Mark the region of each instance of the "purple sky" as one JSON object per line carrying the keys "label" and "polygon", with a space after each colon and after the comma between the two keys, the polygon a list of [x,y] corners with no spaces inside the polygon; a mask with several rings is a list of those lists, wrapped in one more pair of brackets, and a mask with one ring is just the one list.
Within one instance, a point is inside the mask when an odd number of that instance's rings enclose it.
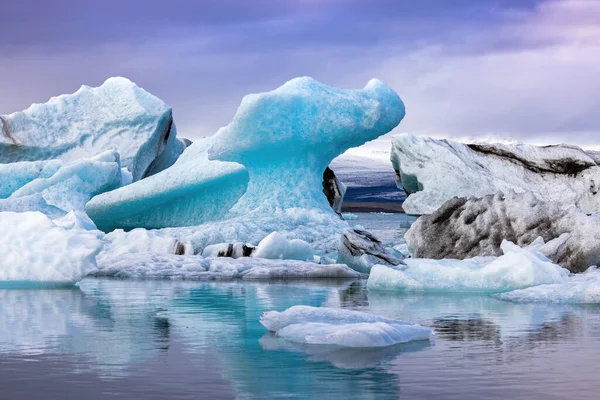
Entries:
{"label": "purple sky", "polygon": [[53,95],[73,92],[82,84],[97,86],[110,76],[124,75],[172,105],[180,136],[194,138],[209,135],[230,121],[244,93],[272,90],[294,76],[308,75],[331,85],[347,88],[361,88],[372,76],[383,80],[395,88],[407,105],[407,117],[396,131],[451,137],[494,135],[541,143],[564,142],[600,145],[600,0],[234,0],[204,1],[113,0],[93,1],[68,0],[4,0],[0,36],[0,114],[27,108],[32,102],[43,102]]}

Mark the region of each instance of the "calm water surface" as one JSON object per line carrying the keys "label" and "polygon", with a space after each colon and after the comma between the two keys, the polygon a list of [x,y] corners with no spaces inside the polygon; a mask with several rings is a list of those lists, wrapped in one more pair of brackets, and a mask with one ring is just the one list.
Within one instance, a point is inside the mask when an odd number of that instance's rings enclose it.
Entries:
{"label": "calm water surface", "polygon": [[[600,364],[600,306],[510,304],[486,296],[456,295],[383,294],[366,291],[365,281],[341,281],[257,283],[220,283],[86,279],[77,287],[65,289],[14,288],[0,290],[0,399],[109,399],[113,398],[188,399],[329,399],[499,399],[598,399],[600,391],[597,369]],[[335,307],[366,311],[433,327],[437,333],[433,340],[376,350],[343,349],[319,346],[300,346],[282,341],[267,332],[258,321],[262,311],[281,310],[297,304]],[[363,217],[363,224],[377,224]]]}

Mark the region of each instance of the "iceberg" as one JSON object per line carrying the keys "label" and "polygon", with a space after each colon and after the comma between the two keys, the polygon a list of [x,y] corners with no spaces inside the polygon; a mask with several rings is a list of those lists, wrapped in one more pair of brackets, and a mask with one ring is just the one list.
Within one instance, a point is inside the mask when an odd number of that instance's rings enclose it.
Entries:
{"label": "iceberg", "polygon": [[360,145],[392,130],[405,115],[404,104],[393,90],[378,80],[371,80],[363,90],[344,90],[329,87],[307,77],[292,80],[272,92],[249,95],[245,97],[231,123],[209,139],[191,145],[172,167],[142,181],[92,199],[85,208],[100,229],[106,230],[117,227],[127,229],[137,226],[162,229],[156,234],[191,243],[195,255],[211,244],[241,242],[256,245],[275,230],[289,240],[298,239],[306,241],[316,250],[336,250],[338,234],[349,226],[332,209],[323,191],[323,174],[332,159],[349,148]]}
{"label": "iceberg", "polygon": [[520,289],[496,295],[493,297],[503,300],[522,303],[538,302],[557,303],[577,303],[581,304],[592,303],[600,303],[600,270],[596,267],[591,267],[583,273],[575,274],[569,277],[568,281],[561,283],[540,285],[524,289]]}
{"label": "iceberg", "polygon": [[304,306],[294,306],[282,312],[272,311],[263,313],[260,318],[261,324],[281,338],[297,343],[316,345],[333,345],[345,347],[358,348],[385,347],[413,341],[428,340],[433,333],[432,329],[406,322],[376,316],[372,314],[356,311]]}
{"label": "iceberg", "polygon": [[575,207],[567,207],[555,202],[543,202],[530,193],[516,193],[511,191],[507,194],[499,193],[478,199],[454,198],[445,203],[431,215],[421,217],[414,223],[405,235],[409,250],[415,257],[439,259],[450,258],[462,259],[480,256],[499,256],[503,253],[500,247],[503,240],[509,240],[521,246],[533,246],[554,262],[574,272],[581,272],[593,265],[600,263],[600,215],[587,215]]}
{"label": "iceberg", "polygon": [[519,192],[531,191],[541,201],[552,201],[568,205],[575,205],[586,213],[600,212],[600,197],[596,195],[600,189],[600,168],[591,156],[577,146],[563,145],[545,146],[541,147],[523,144],[465,144],[447,140],[435,140],[430,138],[408,135],[395,135],[392,140],[391,158],[397,177],[397,184],[407,192],[408,196],[403,206],[406,213],[416,215],[431,214],[445,202],[456,196],[461,197],[481,197],[501,191],[506,193],[512,190]]}
{"label": "iceberg", "polygon": [[63,216],[72,211],[83,211],[86,203],[95,195],[115,188],[121,185],[122,179],[119,154],[113,151],[106,151],[90,159],[81,159],[68,163],[58,160],[27,162],[20,162],[0,165],[0,212],[5,211],[21,212],[32,211],[40,211],[52,218],[57,218]]}
{"label": "iceberg", "polygon": [[72,212],[61,218],[53,221],[47,216],[39,212],[25,212],[21,213],[7,212],[0,212],[0,224],[3,228],[0,232],[0,240],[2,247],[0,258],[0,281],[7,282],[36,282],[70,284],[81,280],[89,273],[96,269],[95,257],[100,253],[104,244],[101,232],[93,230],[93,225],[85,216]]}
{"label": "iceberg", "polygon": [[323,265],[310,262],[294,260],[274,260],[255,258],[247,258],[237,259],[225,257],[213,258],[206,258],[196,255],[177,255],[154,252],[152,253],[125,253],[117,256],[109,253],[103,253],[98,259],[98,270],[92,273],[91,276],[122,278],[147,279],[211,280],[261,280],[284,279],[314,279],[333,278],[356,279],[362,275],[343,264],[333,264]]}
{"label": "iceberg", "polygon": [[405,259],[406,267],[401,269],[378,265],[373,267],[369,276],[367,286],[369,290],[382,291],[426,291],[449,292],[483,292],[492,293],[505,292],[545,284],[559,284],[566,283],[569,278],[569,272],[554,263],[534,249],[523,249],[509,241],[502,241],[501,248],[504,253],[501,257],[480,257],[463,260],[456,260],[450,259],[438,260],[411,258]]}
{"label": "iceberg", "polygon": [[246,190],[249,178],[246,169],[240,164],[227,162],[209,161],[207,151],[214,143],[214,136],[197,141],[190,145],[170,168],[132,184],[95,197],[86,205],[87,213],[100,229],[107,232],[118,228],[127,230],[137,228],[153,229],[167,227],[192,226],[225,218],[228,211],[239,199]]}
{"label": "iceberg", "polygon": [[0,116],[0,163],[12,163],[20,161],[34,161],[56,159],[68,162],[84,158],[90,158],[108,150],[116,150],[120,153],[122,165],[132,174],[134,180],[138,180],[162,168],[168,167],[186,146],[176,138],[176,129],[173,121],[171,107],[125,78],[109,78],[104,84],[96,88],[82,86],[75,94],[56,96],[44,104],[34,104],[26,110],[8,115]]}

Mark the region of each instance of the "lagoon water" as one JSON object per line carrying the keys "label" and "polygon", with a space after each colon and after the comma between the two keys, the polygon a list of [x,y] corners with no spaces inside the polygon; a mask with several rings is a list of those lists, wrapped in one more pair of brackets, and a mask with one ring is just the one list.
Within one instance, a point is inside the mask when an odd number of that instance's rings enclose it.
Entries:
{"label": "lagoon water", "polygon": [[[0,288],[0,399],[84,399],[88,400],[119,398],[179,399],[332,399],[583,399],[596,399],[600,390],[597,368],[600,363],[600,306],[545,304],[515,304],[477,295],[382,294],[367,291],[365,281],[329,281],[250,283],[154,281],[87,279],[74,288]],[[409,321],[433,327],[437,333],[430,342],[417,342],[384,349],[364,350],[292,345],[269,334],[259,322],[260,313],[269,310],[282,310],[297,304],[346,308]],[[376,223],[364,217],[365,226]]]}

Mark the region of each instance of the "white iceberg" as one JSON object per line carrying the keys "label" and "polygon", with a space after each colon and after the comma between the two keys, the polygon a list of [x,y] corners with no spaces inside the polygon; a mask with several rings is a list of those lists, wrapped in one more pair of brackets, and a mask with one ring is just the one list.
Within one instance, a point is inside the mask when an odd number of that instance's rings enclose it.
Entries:
{"label": "white iceberg", "polygon": [[115,188],[121,185],[122,181],[119,154],[113,151],[106,151],[90,159],[81,159],[68,163],[58,160],[31,162],[22,162],[7,164],[0,164],[0,193],[6,194],[5,198],[0,198],[0,212],[5,211],[21,212],[32,211],[40,211],[52,218],[63,216],[71,211],[83,211],[86,203],[95,195]]}
{"label": "white iceberg", "polygon": [[413,224],[404,237],[410,251],[415,257],[439,259],[451,258],[462,259],[478,256],[499,256],[503,253],[500,247],[503,240],[509,240],[523,247],[528,246],[534,247],[554,262],[574,272],[582,272],[592,265],[600,264],[600,214],[587,215],[575,207],[567,207],[555,202],[543,202],[530,193],[516,193],[512,191],[506,194],[501,193],[485,196],[479,199],[453,198],[445,203],[431,215],[421,217]]}
{"label": "white iceberg", "polygon": [[322,190],[323,173],[333,158],[350,148],[376,138],[392,130],[405,115],[404,105],[396,93],[380,81],[371,80],[363,90],[345,90],[329,87],[310,78],[296,78],[271,92],[249,95],[244,98],[232,122],[201,145],[195,143],[186,150],[174,166],[148,179],[94,199],[87,205],[87,211],[100,228],[114,227],[124,218],[129,227],[138,222],[148,227],[183,226],[187,227],[161,229],[159,235],[191,243],[196,255],[210,244],[241,242],[255,245],[275,230],[289,240],[298,239],[306,241],[316,250],[336,250],[338,234],[348,226],[331,208]]}
{"label": "white iceberg", "polygon": [[159,99],[139,87],[126,78],[109,78],[102,86],[95,88],[83,86],[74,94],[55,97],[44,104],[34,104],[26,110],[8,115],[0,116],[0,163],[57,159],[68,162],[83,158],[89,158],[108,150],[116,150],[120,153],[122,165],[131,172],[134,180],[138,180],[158,170],[156,163],[162,168],[168,167],[185,146],[176,138],[176,129],[173,122],[171,108]]}
{"label": "white iceberg", "polygon": [[288,240],[277,232],[273,232],[262,240],[258,245],[254,254],[253,257],[269,259],[301,260],[302,261],[312,260],[314,255],[314,251],[308,243],[299,239]]}
{"label": "white iceberg", "polygon": [[246,258],[236,259],[223,257],[215,258],[205,258],[201,256],[154,253],[127,253],[116,256],[109,253],[104,253],[98,260],[99,270],[94,272],[92,276],[97,276],[121,278],[203,280],[238,280],[305,279],[342,278],[356,279],[362,277],[359,273],[342,264],[331,264],[325,265],[295,260],[274,260],[255,258]]}
{"label": "white iceberg", "polygon": [[333,345],[356,348],[383,347],[413,341],[428,340],[433,333],[432,329],[402,321],[380,317],[363,312],[328,308],[304,306],[294,306],[282,312],[272,311],[263,313],[260,318],[261,324],[278,336],[293,342],[316,345]]}
{"label": "white iceberg", "polygon": [[450,292],[481,292],[496,293],[526,288],[537,285],[566,283],[569,279],[569,271],[555,264],[534,249],[523,249],[509,241],[504,241],[501,246],[504,253],[501,257],[481,257],[463,260],[456,260],[450,259],[438,260],[411,258],[404,260],[407,266],[401,269],[377,265],[372,268],[367,284],[368,290],[387,291],[427,291]]}
{"label": "white iceberg", "polygon": [[508,301],[519,302],[576,303],[600,303],[600,270],[596,267],[590,267],[588,270],[582,273],[572,275],[566,282],[561,283],[541,285],[499,294],[494,296],[499,299]]}
{"label": "white iceberg", "polygon": [[0,281],[21,282],[74,283],[82,279],[89,273],[96,269],[95,257],[99,254],[104,244],[101,232],[89,229],[94,225],[83,215],[77,215],[72,212],[60,219],[53,221],[47,216],[39,212],[26,212],[22,213],[6,212],[0,212],[0,240],[2,247],[0,258]]}
{"label": "white iceberg", "polygon": [[600,189],[600,168],[589,154],[578,147],[566,145],[546,146],[541,147],[523,144],[508,145],[504,144],[466,144],[445,140],[435,140],[430,138],[408,135],[395,135],[392,140],[391,159],[397,174],[397,182],[409,195],[403,205],[404,210],[410,214],[420,215],[432,213],[448,200],[456,196],[463,197],[481,197],[501,191],[507,193],[511,190],[518,192],[532,191],[538,199],[576,206],[586,213],[600,212],[600,197],[596,195]]}

